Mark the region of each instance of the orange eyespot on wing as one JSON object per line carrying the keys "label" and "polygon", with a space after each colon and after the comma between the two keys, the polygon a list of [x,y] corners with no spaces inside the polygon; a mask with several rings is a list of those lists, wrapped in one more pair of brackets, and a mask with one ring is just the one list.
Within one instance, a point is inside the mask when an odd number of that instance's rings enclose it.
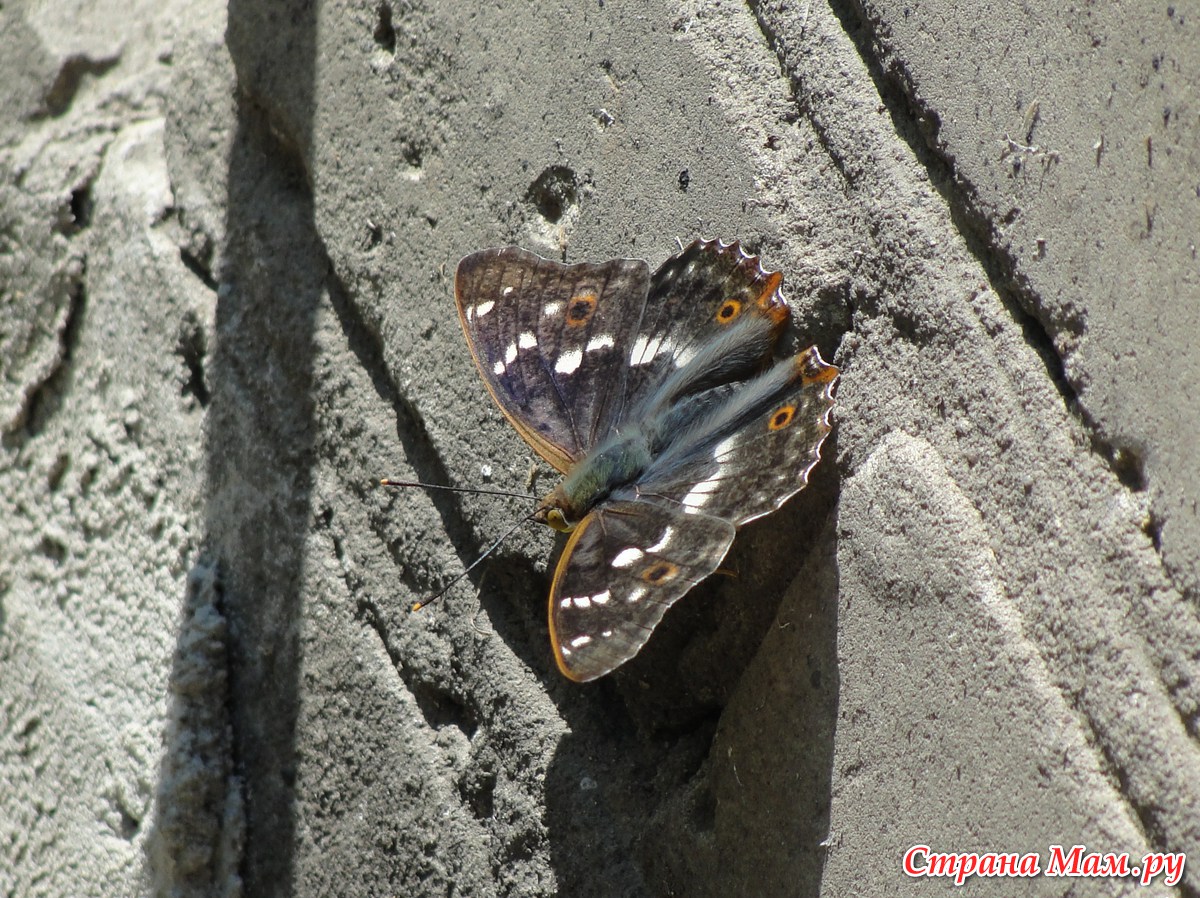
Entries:
{"label": "orange eyespot on wing", "polygon": [[580,293],[572,297],[568,302],[565,319],[567,326],[571,328],[580,328],[586,326],[595,312],[598,300],[596,293]]}
{"label": "orange eyespot on wing", "polygon": [[797,407],[793,404],[787,404],[775,410],[771,415],[768,426],[771,431],[778,431],[788,426],[792,422]]}
{"label": "orange eyespot on wing", "polygon": [[680,571],[679,566],[669,561],[661,560],[644,569],[640,576],[643,581],[655,585],[667,582],[675,578]]}
{"label": "orange eyespot on wing", "polygon": [[718,310],[716,314],[716,319],[719,324],[728,324],[738,317],[742,307],[741,302],[736,299],[730,298],[725,301]]}

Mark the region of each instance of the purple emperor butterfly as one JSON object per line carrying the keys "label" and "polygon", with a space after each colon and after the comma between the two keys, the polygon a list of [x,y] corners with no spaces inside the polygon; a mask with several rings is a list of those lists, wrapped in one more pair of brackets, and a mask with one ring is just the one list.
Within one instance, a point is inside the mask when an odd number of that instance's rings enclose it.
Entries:
{"label": "purple emperor butterfly", "polygon": [[551,583],[548,629],[559,669],[581,683],[607,674],[637,654],[670,606],[720,565],[740,525],[775,510],[804,487],[827,433],[838,369],[824,362],[815,346],[778,363],[772,356],[790,313],[780,292],[781,274],[766,271],[736,243],[697,240],[652,274],[644,261],[619,259],[597,264],[560,264],[515,247],[483,250],[462,259],[454,280],[459,315],[472,354],[490,394],[511,423],[535,451],[566,476],[538,505],[533,519],[570,534]]}

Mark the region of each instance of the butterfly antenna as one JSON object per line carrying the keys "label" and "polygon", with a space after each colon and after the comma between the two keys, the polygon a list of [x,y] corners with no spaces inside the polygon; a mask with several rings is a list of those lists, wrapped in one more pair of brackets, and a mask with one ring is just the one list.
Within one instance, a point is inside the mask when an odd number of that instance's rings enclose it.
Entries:
{"label": "butterfly antenna", "polygon": [[522,493],[510,491],[441,485],[412,481],[395,480],[386,478],[381,480],[380,484],[384,486],[417,488],[497,496],[532,500],[536,501],[537,497],[528,493]]}
{"label": "butterfly antenna", "polygon": [[475,560],[437,592],[417,602],[412,606],[411,611],[415,612],[421,610],[439,599],[457,583],[465,577],[494,551],[510,536],[519,528],[533,519],[535,513],[531,514],[519,520],[500,537],[496,540]]}

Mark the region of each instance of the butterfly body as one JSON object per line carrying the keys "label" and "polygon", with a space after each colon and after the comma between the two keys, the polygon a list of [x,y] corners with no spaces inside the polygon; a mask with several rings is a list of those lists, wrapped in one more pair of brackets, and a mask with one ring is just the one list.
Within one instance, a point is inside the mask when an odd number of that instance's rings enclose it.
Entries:
{"label": "butterfly body", "polygon": [[539,504],[534,518],[570,535],[550,588],[550,634],[559,668],[571,679],[584,682],[609,672],[637,653],[670,605],[719,566],[739,526],[776,508],[804,486],[827,432],[838,370],[822,361],[815,347],[776,363],[772,356],[790,313],[779,292],[780,274],[766,271],[736,244],[697,240],[651,275],[644,261],[616,260],[601,264],[562,265],[514,247],[471,254],[459,262],[455,295],[468,343],[490,392],[519,433],[565,477]]}
{"label": "butterfly body", "polygon": [[[608,441],[581,460],[539,506],[539,510],[558,509],[562,514],[562,526],[557,525],[558,518],[545,522],[564,532],[568,532],[599,503],[636,480],[652,461],[651,440],[643,428],[637,427]],[[538,514],[539,521],[544,515]]]}

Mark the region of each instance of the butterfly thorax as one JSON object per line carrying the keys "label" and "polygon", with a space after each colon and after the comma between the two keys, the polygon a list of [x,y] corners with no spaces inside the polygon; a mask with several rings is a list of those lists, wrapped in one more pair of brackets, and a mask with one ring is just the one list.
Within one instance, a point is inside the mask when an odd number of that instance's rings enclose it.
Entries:
{"label": "butterfly thorax", "polygon": [[626,433],[615,435],[602,443],[580,460],[542,501],[535,515],[536,520],[563,532],[569,532],[593,508],[620,487],[633,483],[652,461],[651,441],[643,429],[634,427]]}
{"label": "butterfly thorax", "polygon": [[668,407],[651,411],[640,407],[634,410],[632,420],[624,421],[619,430],[605,439],[571,468],[561,482],[542,500],[534,519],[562,532],[570,532],[596,505],[627,487],[634,487],[643,473],[677,442],[692,442],[702,451],[708,442],[695,439],[697,431],[705,431],[704,423],[721,410],[722,404],[741,385],[724,384],[684,397]]}

